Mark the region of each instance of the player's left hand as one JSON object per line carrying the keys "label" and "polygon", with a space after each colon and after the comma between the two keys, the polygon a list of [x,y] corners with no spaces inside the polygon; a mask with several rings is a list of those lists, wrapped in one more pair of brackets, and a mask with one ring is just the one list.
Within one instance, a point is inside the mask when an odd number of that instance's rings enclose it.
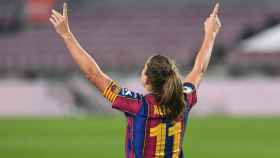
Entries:
{"label": "player's left hand", "polygon": [[210,15],[206,20],[204,24],[204,28],[205,32],[207,35],[211,35],[215,37],[218,33],[222,25],[221,26],[221,22],[218,15],[219,11],[219,6],[220,6],[218,2],[215,6],[215,7],[213,11]]}
{"label": "player's left hand", "polygon": [[51,23],[52,23],[55,28],[57,33],[62,37],[66,37],[71,33],[68,21],[68,12],[67,5],[68,4],[64,3],[63,8],[63,14],[60,13],[53,9],[52,12],[51,17],[49,19]]}

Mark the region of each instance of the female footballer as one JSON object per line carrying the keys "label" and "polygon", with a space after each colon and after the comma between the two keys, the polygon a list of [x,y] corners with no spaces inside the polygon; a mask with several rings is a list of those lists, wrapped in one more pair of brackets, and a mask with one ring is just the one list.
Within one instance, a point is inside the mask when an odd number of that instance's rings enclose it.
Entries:
{"label": "female footballer", "polygon": [[127,119],[126,140],[125,150],[127,158],[172,158],[183,158],[183,151],[182,147],[184,134],[186,129],[186,125],[190,111],[197,101],[196,91],[207,68],[212,52],[215,39],[219,31],[221,24],[218,16],[219,4],[216,5],[212,13],[206,20],[204,24],[204,38],[202,46],[196,57],[194,66],[189,74],[181,81],[177,68],[174,62],[165,56],[159,55],[151,56],[146,62],[141,74],[141,82],[147,92],[145,95],[134,92],[122,87],[116,82],[107,76],[100,68],[96,62],[80,45],[78,41],[72,33],[69,27],[67,9],[67,4],[64,4],[63,11],[63,15],[53,9],[50,20],[55,28],[57,33],[61,36],[75,61],[80,67],[87,78],[103,95],[111,103],[113,108],[123,111]]}

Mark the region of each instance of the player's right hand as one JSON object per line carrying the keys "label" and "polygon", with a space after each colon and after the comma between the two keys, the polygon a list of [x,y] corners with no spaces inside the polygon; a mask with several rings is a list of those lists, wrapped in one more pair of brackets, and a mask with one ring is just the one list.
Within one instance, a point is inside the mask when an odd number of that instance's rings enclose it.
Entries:
{"label": "player's right hand", "polygon": [[63,14],[60,13],[55,10],[52,10],[52,13],[50,18],[49,19],[50,21],[53,25],[57,33],[62,37],[66,37],[71,33],[68,21],[68,12],[67,5],[68,4],[64,3],[63,8]]}
{"label": "player's right hand", "polygon": [[222,26],[218,15],[219,9],[219,4],[218,2],[215,6],[214,10],[213,11],[210,15],[206,20],[204,24],[205,33],[208,35],[211,35],[216,36],[218,33],[221,27]]}

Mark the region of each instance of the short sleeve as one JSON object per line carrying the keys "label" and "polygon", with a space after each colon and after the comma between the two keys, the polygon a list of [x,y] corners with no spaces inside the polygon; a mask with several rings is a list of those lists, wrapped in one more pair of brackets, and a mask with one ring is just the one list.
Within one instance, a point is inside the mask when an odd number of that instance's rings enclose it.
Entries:
{"label": "short sleeve", "polygon": [[186,82],[183,85],[183,92],[185,96],[185,98],[189,108],[190,110],[197,102],[197,95],[195,86],[192,83]]}
{"label": "short sleeve", "polygon": [[103,93],[103,95],[112,105],[112,107],[126,113],[131,113],[129,114],[135,115],[139,112],[142,105],[142,100],[143,98],[141,94],[131,91],[126,88],[122,88],[120,85],[113,81],[110,82],[110,83],[105,89]]}

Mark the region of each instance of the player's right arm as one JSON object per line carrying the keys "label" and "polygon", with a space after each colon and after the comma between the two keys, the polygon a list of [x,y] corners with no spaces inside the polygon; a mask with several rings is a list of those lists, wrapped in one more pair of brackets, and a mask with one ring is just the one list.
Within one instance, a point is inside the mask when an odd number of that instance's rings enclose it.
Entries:
{"label": "player's right arm", "polygon": [[196,56],[195,63],[191,71],[186,77],[184,81],[185,82],[193,84],[195,87],[197,89],[202,79],[202,78],[206,71],[212,54],[212,51],[216,37],[220,29],[221,25],[218,15],[219,8],[219,4],[216,4],[216,5],[213,11],[210,16],[209,16],[205,22],[204,27],[205,34],[204,35],[204,39],[201,47],[199,51]]}

